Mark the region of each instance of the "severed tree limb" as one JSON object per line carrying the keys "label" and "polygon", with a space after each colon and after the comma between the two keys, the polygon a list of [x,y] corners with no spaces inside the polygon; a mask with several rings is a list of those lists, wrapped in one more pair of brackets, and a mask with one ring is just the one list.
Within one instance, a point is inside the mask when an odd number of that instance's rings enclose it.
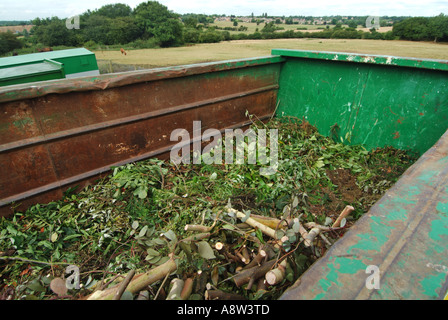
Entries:
{"label": "severed tree limb", "polygon": [[285,258],[278,266],[278,267],[267,272],[265,276],[266,282],[270,285],[275,285],[279,283],[284,279],[286,272],[287,261]]}
{"label": "severed tree limb", "polygon": [[[248,217],[244,222],[249,225],[255,228],[257,228],[263,233],[274,239],[276,239],[275,230],[265,225],[250,217]],[[246,214],[232,208],[227,209],[233,213],[239,218],[243,220],[244,219],[246,218]]]}
{"label": "severed tree limb", "polygon": [[210,237],[211,234],[207,232],[203,233],[201,233],[193,235],[192,235],[181,240],[180,241],[184,242],[193,241],[197,241]]}
{"label": "severed tree limb", "polygon": [[255,266],[259,266],[263,263],[262,262],[266,260],[267,256],[266,250],[260,249],[257,255],[252,259],[250,263],[245,266],[244,268],[247,269],[251,268]]}
{"label": "severed tree limb", "polygon": [[233,279],[236,285],[239,287],[247,283],[253,279],[252,281],[254,281],[265,275],[272,267],[276,262],[276,258],[271,260],[266,262],[263,265],[259,266],[251,267],[253,268],[243,270],[239,273],[234,276]]}
{"label": "severed tree limb", "polygon": [[[148,286],[158,281],[164,279],[168,275],[175,271],[177,268],[173,255],[170,255],[170,259],[161,265],[150,270],[145,273],[140,274],[134,276],[127,287],[127,291],[132,292],[130,293],[135,294],[142,290]],[[119,284],[107,289],[101,291],[97,291],[87,297],[87,300],[111,300],[115,295],[120,284]]]}
{"label": "severed tree limb", "polygon": [[200,225],[196,225],[190,224],[185,226],[184,229],[186,231],[193,231],[206,232],[204,233],[209,232],[213,229],[216,224],[217,220],[218,222],[220,212],[219,211],[214,220],[212,225],[208,227],[206,226]]}
{"label": "severed tree limb", "polygon": [[182,279],[176,278],[171,281],[171,289],[170,289],[167,297],[166,300],[181,300],[181,293],[183,289],[184,285],[184,281]]}
{"label": "severed tree limb", "polygon": [[284,227],[287,227],[287,222],[284,220],[282,220],[270,217],[263,216],[261,215],[251,214],[250,217],[259,222],[274,230],[277,229]]}
{"label": "severed tree limb", "polygon": [[304,239],[304,243],[306,247],[310,247],[312,244],[315,238],[320,234],[321,230],[321,229],[317,227],[313,227],[308,234]]}
{"label": "severed tree limb", "polygon": [[183,300],[188,300],[192,292],[193,288],[193,282],[194,284],[193,278],[187,278],[184,283],[184,286],[180,294],[180,299]]}
{"label": "severed tree limb", "polygon": [[350,213],[354,211],[354,207],[352,206],[346,206],[339,216],[333,224],[332,227],[334,228],[339,227],[342,220],[343,219],[347,217]]}

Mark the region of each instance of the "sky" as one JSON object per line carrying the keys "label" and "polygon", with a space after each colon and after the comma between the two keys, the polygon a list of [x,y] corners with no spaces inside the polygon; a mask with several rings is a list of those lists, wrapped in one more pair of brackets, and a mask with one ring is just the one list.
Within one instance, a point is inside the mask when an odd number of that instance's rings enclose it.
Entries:
{"label": "sky", "polygon": [[[434,16],[441,13],[448,14],[448,0],[442,0],[377,0],[373,1],[367,0],[308,0],[304,1],[299,0],[205,0],[158,0],[170,10],[176,13],[221,14],[242,16],[267,14],[271,16],[286,16],[295,15],[318,16],[330,15],[379,16]],[[72,17],[88,10],[94,10],[106,4],[125,3],[134,8],[144,0],[10,0],[0,0],[0,20],[30,20],[37,17],[42,18],[56,16],[60,18]]]}

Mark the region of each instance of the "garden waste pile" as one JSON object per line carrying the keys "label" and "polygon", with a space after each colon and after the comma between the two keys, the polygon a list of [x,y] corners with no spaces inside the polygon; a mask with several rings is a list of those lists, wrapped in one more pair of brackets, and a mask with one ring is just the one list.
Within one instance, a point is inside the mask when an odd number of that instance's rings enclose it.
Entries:
{"label": "garden waste pile", "polygon": [[323,137],[305,120],[284,116],[265,122],[253,121],[251,129],[278,129],[278,169],[272,176],[260,175],[260,164],[176,164],[156,158],[113,168],[109,176],[81,190],[68,189],[62,200],[45,204],[37,204],[0,221],[0,299],[133,299],[144,300],[179,299],[188,300],[243,299],[256,300],[277,299],[309,266],[326,252],[397,180],[416,159],[411,153],[389,147],[368,151],[361,146],[344,145],[336,138]]}

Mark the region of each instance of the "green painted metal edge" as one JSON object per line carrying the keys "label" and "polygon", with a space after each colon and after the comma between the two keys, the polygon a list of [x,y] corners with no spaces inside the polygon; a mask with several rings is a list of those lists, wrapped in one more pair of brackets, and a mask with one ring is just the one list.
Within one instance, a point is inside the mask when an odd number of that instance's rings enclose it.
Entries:
{"label": "green painted metal edge", "polygon": [[272,55],[278,55],[288,57],[317,59],[337,61],[361,63],[365,63],[395,66],[404,67],[421,68],[426,69],[448,71],[448,60],[426,59],[422,59],[407,57],[401,57],[382,55],[363,54],[339,52],[313,51],[285,49],[272,49]]}
{"label": "green painted metal edge", "polygon": [[328,299],[333,300],[364,300],[369,299],[392,300],[443,300],[448,291],[448,130],[434,146],[406,171],[397,183],[365,214],[349,230],[344,236],[335,243],[325,255],[313,264],[280,298],[284,300]]}
{"label": "green painted metal edge", "polygon": [[10,67],[10,66],[27,64],[39,62],[46,59],[51,60],[84,56],[89,56],[94,55],[94,53],[84,48],[76,48],[74,49],[58,50],[54,51],[35,53],[0,58],[0,68]]}

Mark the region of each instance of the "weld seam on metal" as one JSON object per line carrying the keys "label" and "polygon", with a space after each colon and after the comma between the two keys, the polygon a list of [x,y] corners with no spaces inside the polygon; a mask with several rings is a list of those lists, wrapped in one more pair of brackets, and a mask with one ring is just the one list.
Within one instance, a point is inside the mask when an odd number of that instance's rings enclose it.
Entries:
{"label": "weld seam on metal", "polygon": [[[94,77],[86,77],[80,78],[75,82],[71,79],[50,80],[44,83],[34,83],[30,88],[29,84],[21,84],[5,87],[5,89],[0,89],[0,103],[26,99],[31,99],[41,97],[50,94],[56,94],[72,92],[79,92],[100,90],[104,90],[122,86],[154,81],[184,77],[216,72],[222,72],[245,68],[256,67],[284,62],[286,59],[278,55],[270,55],[270,56],[254,58],[229,60],[197,64],[164,67],[147,70],[134,71],[114,74],[106,74]],[[74,82],[77,87],[72,87]]]}

